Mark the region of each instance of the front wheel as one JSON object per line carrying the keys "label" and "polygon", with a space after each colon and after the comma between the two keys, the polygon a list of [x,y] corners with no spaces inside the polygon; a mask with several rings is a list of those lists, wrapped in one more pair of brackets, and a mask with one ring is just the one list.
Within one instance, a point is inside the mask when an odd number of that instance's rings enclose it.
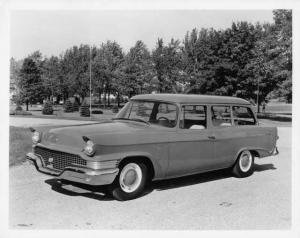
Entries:
{"label": "front wheel", "polygon": [[141,195],[145,187],[147,179],[147,168],[145,164],[141,163],[133,162],[129,162],[120,167],[120,171],[113,184],[111,190],[113,197],[120,201],[129,200],[133,199]]}
{"label": "front wheel", "polygon": [[253,173],[253,169],[254,159],[250,151],[246,150],[241,152],[233,168],[233,174],[237,177],[245,177],[249,176]]}

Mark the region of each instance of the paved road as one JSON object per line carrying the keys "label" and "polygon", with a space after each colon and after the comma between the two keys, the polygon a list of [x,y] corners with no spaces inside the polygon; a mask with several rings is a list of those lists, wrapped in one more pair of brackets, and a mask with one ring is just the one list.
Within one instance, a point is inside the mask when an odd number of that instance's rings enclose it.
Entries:
{"label": "paved road", "polygon": [[63,188],[55,186],[55,181],[50,177],[36,172],[34,168],[27,164],[21,165],[10,169],[10,227],[26,229],[155,229],[289,229],[291,224],[291,128],[279,128],[279,134],[280,138],[278,142],[280,153],[277,157],[272,157],[256,160],[256,171],[250,178],[238,179],[221,172],[217,172],[154,183],[145,196],[135,200],[124,202],[119,202],[111,199],[100,192],[93,192],[73,187],[68,185]]}

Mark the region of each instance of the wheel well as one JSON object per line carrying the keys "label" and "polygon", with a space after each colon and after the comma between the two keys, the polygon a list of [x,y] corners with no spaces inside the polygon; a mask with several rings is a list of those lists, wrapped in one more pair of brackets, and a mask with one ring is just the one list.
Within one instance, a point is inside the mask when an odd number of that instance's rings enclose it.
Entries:
{"label": "wheel well", "polygon": [[255,150],[250,150],[250,154],[251,153],[253,157],[260,157],[259,153]]}
{"label": "wheel well", "polygon": [[130,157],[126,157],[120,161],[122,162],[119,163],[119,167],[121,167],[125,164],[131,162],[143,162],[147,167],[149,173],[148,176],[150,180],[153,179],[154,175],[154,167],[152,162],[148,157],[144,156],[128,156]]}
{"label": "wheel well", "polygon": [[[255,150],[249,150],[249,151],[253,157],[258,157],[259,158],[260,157],[259,153]],[[235,160],[234,165],[236,163],[239,157],[244,150],[241,150],[238,154]]]}

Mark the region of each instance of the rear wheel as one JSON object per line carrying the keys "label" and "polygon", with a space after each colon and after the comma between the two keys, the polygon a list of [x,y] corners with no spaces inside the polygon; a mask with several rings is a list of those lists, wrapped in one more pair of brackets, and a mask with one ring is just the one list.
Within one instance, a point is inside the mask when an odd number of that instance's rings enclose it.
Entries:
{"label": "rear wheel", "polygon": [[128,200],[136,198],[142,194],[146,184],[147,178],[147,168],[145,164],[136,162],[129,162],[120,167],[120,171],[118,175],[115,180],[111,189],[111,192],[114,198],[121,201]]}
{"label": "rear wheel", "polygon": [[250,151],[246,150],[241,152],[233,168],[233,174],[237,177],[245,177],[249,176],[253,173],[253,169],[254,159]]}

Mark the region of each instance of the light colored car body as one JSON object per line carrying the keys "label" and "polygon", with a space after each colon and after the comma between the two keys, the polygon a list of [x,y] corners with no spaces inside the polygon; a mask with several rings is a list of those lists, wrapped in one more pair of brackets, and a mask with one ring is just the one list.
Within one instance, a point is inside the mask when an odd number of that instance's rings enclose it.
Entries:
{"label": "light colored car body", "polygon": [[[167,94],[148,94],[133,97],[127,106],[122,109],[118,115],[121,120],[112,120],[91,124],[58,128],[43,134],[41,141],[33,146],[33,151],[27,154],[27,158],[34,163],[38,170],[66,180],[93,185],[112,184],[119,172],[119,165],[122,161],[132,158],[138,159],[145,162],[150,172],[151,179],[156,180],[183,176],[208,171],[232,167],[242,151],[248,150],[256,157],[263,157],[272,155],[276,152],[277,127],[263,127],[258,125],[256,117],[252,110],[250,103],[242,99],[231,97]],[[152,103],[162,105],[170,105],[174,109],[170,112],[166,109],[156,109],[163,111],[164,115],[170,115],[177,119],[172,122],[168,119],[156,119],[155,123],[145,123],[140,121],[122,120],[121,116],[125,113],[129,104],[134,102]],[[254,117],[246,120],[252,120],[251,125],[236,125],[242,121],[235,120],[233,109],[245,109]],[[187,112],[195,118],[199,115],[205,114],[205,126],[199,125],[190,125],[187,129],[182,125],[192,121],[184,118]],[[87,155],[82,151],[85,143],[81,136],[86,136],[95,143],[96,153],[92,156]],[[223,107],[224,111],[223,116],[227,122],[216,126],[212,125],[218,120],[214,110]],[[165,127],[166,122],[171,124]]]}

